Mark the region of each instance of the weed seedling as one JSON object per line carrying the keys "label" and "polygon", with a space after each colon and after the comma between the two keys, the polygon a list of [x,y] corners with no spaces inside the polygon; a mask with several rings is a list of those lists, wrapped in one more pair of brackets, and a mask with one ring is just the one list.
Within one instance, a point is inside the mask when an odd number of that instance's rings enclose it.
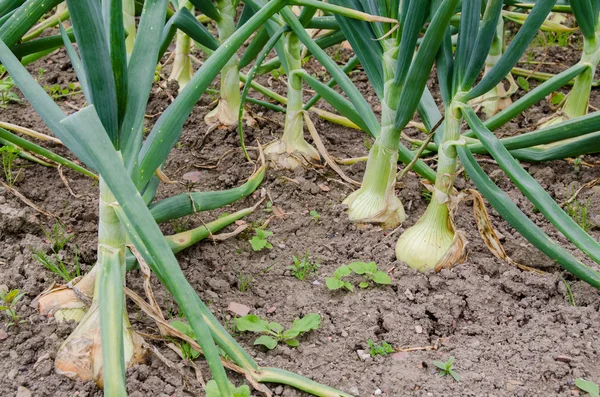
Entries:
{"label": "weed seedling", "polygon": [[565,286],[567,298],[568,301],[571,306],[575,307],[577,306],[575,301],[573,293],[570,285],[565,279],[561,277],[561,279],[563,282]]}
{"label": "weed seedling", "polygon": [[[10,102],[18,103],[22,103],[19,97],[15,93],[11,91],[14,85],[13,79],[9,76],[6,76],[0,80],[0,108],[6,108]],[[6,69],[2,66],[0,66],[0,76],[2,76],[6,73]]]}
{"label": "weed seedling", "polygon": [[60,256],[56,253],[52,256],[48,255],[42,251],[35,251],[33,257],[47,269],[51,271],[59,276],[68,282],[81,275],[81,271],[78,259],[77,253],[76,252],[73,265],[74,269],[72,273],[67,267],[67,263],[63,261]]}
{"label": "weed seedling", "polygon": [[182,233],[188,230],[189,218],[183,218],[181,219],[173,220],[170,222],[176,234],[177,233]]}
{"label": "weed seedling", "polygon": [[521,88],[527,92],[529,92],[530,88],[530,84],[529,84],[528,80],[527,80],[521,76],[520,75],[517,79],[517,83]]}
{"label": "weed seedling", "polygon": [[588,232],[591,227],[593,226],[589,219],[589,212],[590,202],[589,197],[584,203],[579,202],[581,201],[575,200],[568,202],[565,206],[565,210],[570,217],[585,231]]}
{"label": "weed seedling", "polygon": [[262,250],[265,248],[270,249],[273,247],[272,244],[267,241],[267,238],[273,235],[273,232],[257,228],[256,227],[255,231],[255,235],[249,241],[251,245],[253,250],[257,252]]}
{"label": "weed seedling", "polygon": [[290,270],[292,275],[301,281],[305,280],[306,276],[317,271],[319,267],[319,263],[309,261],[309,253],[310,252],[306,251],[305,255],[301,260],[297,256],[293,256],[294,265],[288,267]]}
{"label": "weed seedling", "polygon": [[21,151],[17,148],[12,146],[2,146],[0,149],[0,153],[2,164],[3,171],[6,181],[9,186],[13,186],[17,180],[18,174],[16,176],[13,172],[13,164],[15,160],[18,156]]}
{"label": "weed seedling", "polygon": [[263,212],[268,213],[272,213],[273,211],[273,205],[272,201],[268,200],[266,204],[266,208],[263,209]]}
{"label": "weed seedling", "polygon": [[381,285],[387,285],[391,284],[391,279],[387,273],[382,271],[378,270],[375,262],[371,262],[367,263],[363,262],[354,262],[349,265],[353,272],[364,277],[365,281],[360,282],[359,285],[360,288],[368,288],[371,282]]}
{"label": "weed seedling", "polygon": [[16,308],[17,303],[21,300],[25,293],[20,293],[19,289],[15,289],[8,291],[3,289],[0,293],[0,300],[2,303],[0,306],[0,311],[4,311],[10,320],[6,325],[7,328],[13,326],[17,327],[21,324],[25,322],[25,320],[20,320],[21,316],[17,315]]}
{"label": "weed seedling", "polygon": [[448,360],[447,362],[435,361],[433,361],[433,363],[438,369],[441,376],[445,376],[448,375],[452,376],[453,379],[458,382],[460,378],[458,374],[454,371],[453,366],[455,358],[452,355]]}
{"label": "weed seedling", "polygon": [[281,324],[264,320],[257,316],[252,314],[247,315],[236,319],[236,325],[239,331],[248,331],[256,333],[263,334],[254,341],[254,345],[263,345],[270,350],[275,348],[279,342],[285,342],[288,346],[295,347],[299,345],[298,337],[305,333],[319,328],[321,320],[320,315],[316,313],[309,313],[301,319],[294,320],[292,327],[286,330]]}
{"label": "weed seedling", "polygon": [[421,195],[425,200],[428,204],[431,200],[432,196],[432,192],[427,189],[428,188],[423,188],[421,194]]}
{"label": "weed seedling", "polygon": [[333,277],[326,278],[326,284],[329,290],[335,290],[345,288],[350,291],[353,291],[353,286],[347,281],[341,279],[353,273],[363,276],[364,280],[359,283],[359,288],[368,288],[372,283],[380,285],[387,285],[391,284],[391,279],[387,273],[377,269],[377,264],[374,262],[364,263],[366,262],[354,262],[348,265],[341,266],[334,272]]}
{"label": "weed seedling", "polygon": [[[194,360],[200,356],[200,352],[194,349],[188,342],[182,341],[179,345],[180,350],[183,358],[190,361]],[[182,321],[176,320],[170,322],[170,325],[177,330],[195,340],[195,334],[190,325]]]}
{"label": "weed seedling", "polygon": [[66,85],[67,86],[61,87],[60,85],[56,84],[49,86],[44,86],[45,91],[54,99],[62,98],[80,93],[81,89],[71,82]]}
{"label": "weed seedling", "polygon": [[47,230],[42,227],[42,231],[50,244],[53,252],[58,253],[63,250],[66,245],[75,235],[67,235],[66,231],[63,226],[60,222],[56,222],[52,228],[53,229]]}
{"label": "weed seedling", "polygon": [[311,210],[309,213],[309,214],[314,221],[317,222],[318,222],[321,217],[319,213],[315,210]]}
{"label": "weed seedling", "polygon": [[590,397],[600,397],[600,390],[599,386],[595,383],[591,381],[587,381],[581,378],[577,378],[575,382],[576,386],[581,390],[589,394]]}
{"label": "weed seedling", "polygon": [[[223,397],[218,388],[216,381],[210,380],[206,385],[205,391],[206,393],[206,397]],[[237,388],[230,382],[230,390],[233,390],[232,397],[250,397],[250,390],[247,385],[243,385]]]}
{"label": "weed seedling", "polygon": [[238,288],[240,292],[245,293],[256,276],[254,275],[247,275],[240,271],[238,274]]}
{"label": "weed seedling", "polygon": [[353,285],[349,282],[341,279],[349,275],[353,272],[348,265],[344,265],[337,268],[332,277],[328,277],[326,280],[326,285],[329,290],[336,290],[344,288],[352,293],[353,290]]}
{"label": "weed seedling", "polygon": [[374,343],[372,339],[369,339],[367,342],[369,349],[369,350],[371,357],[380,356],[384,356],[395,352],[394,348],[388,343],[384,340],[381,344]]}

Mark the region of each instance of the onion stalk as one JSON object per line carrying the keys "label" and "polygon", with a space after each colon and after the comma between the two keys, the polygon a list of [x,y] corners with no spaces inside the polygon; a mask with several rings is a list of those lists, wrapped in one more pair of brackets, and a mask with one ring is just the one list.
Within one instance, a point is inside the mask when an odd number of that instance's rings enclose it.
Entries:
{"label": "onion stalk", "polygon": [[[220,98],[217,107],[210,112],[205,117],[206,124],[219,124],[227,126],[237,125],[238,119],[238,111],[241,101],[239,68],[238,66],[239,62],[237,54],[233,54],[221,71]],[[216,21],[219,38],[222,44],[235,32],[235,24],[236,8],[231,0],[217,0],[216,5],[220,15],[220,19]]]}
{"label": "onion stalk", "polygon": [[265,147],[265,154],[276,166],[287,169],[293,169],[299,166],[304,162],[318,161],[320,158],[318,151],[304,139],[303,118],[302,77],[298,72],[302,70],[302,59],[300,40],[292,31],[284,34],[285,38],[284,51],[288,67],[287,98],[286,114],[283,134],[281,139],[274,141]]}
{"label": "onion stalk", "polygon": [[[485,94],[470,102],[474,105],[481,106],[481,109],[488,119],[500,111],[508,107],[512,102],[510,97],[515,93],[518,87],[510,73],[506,76],[511,87],[506,91],[504,80]],[[498,61],[502,55],[504,47],[504,23],[503,18],[499,18],[497,29],[488,55],[486,59],[483,75],[486,76]]]}
{"label": "onion stalk", "polygon": [[[114,270],[116,270],[117,279],[124,284],[125,266],[125,253],[126,233],[115,211],[116,200],[102,179],[100,180],[99,220],[98,227],[98,251],[97,276],[95,282],[94,295],[91,306],[77,327],[61,346],[58,351],[55,364],[58,372],[67,376],[85,381],[94,380],[101,388],[104,384],[105,375],[111,374],[106,378],[106,392],[115,388],[119,388],[120,382],[111,382],[112,372],[117,371],[116,376],[120,376],[118,363],[114,369],[113,359],[127,367],[136,363],[144,356],[141,347],[141,337],[131,330],[124,304],[124,298],[121,285],[121,297],[117,296],[120,290],[107,291],[111,298],[120,300],[121,313],[103,313],[104,309],[99,298],[104,293],[104,286]],[[102,330],[100,326],[101,317],[107,318],[112,330],[119,330],[110,334],[117,344],[121,343],[122,357],[114,357],[114,354],[103,354],[103,350],[106,346],[101,341]],[[110,361],[105,365],[104,361],[108,356]],[[108,298],[103,298],[106,303]],[[115,265],[116,269],[110,269]]]}
{"label": "onion stalk", "polygon": [[[193,71],[190,56],[191,40],[189,36],[181,30],[177,30],[176,37],[175,55],[171,73],[168,80],[177,80],[179,87],[179,91],[183,90],[193,75]],[[181,0],[178,2],[172,1],[178,10],[185,7],[193,14],[194,8],[189,1]]]}
{"label": "onion stalk", "polygon": [[456,174],[457,158],[456,144],[464,144],[460,137],[462,117],[459,108],[451,104],[447,109],[444,125],[443,142],[438,153],[438,165],[434,190],[429,204],[426,211],[416,224],[403,233],[396,244],[396,257],[411,267],[423,272],[434,269],[438,263],[444,256],[451,246],[454,238],[454,229],[450,219],[448,206],[451,202],[453,191],[454,179]]}

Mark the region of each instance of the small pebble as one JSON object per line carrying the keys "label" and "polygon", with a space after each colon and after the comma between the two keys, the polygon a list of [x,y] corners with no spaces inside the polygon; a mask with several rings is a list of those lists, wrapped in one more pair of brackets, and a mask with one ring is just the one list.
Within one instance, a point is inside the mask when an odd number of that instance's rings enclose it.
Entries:
{"label": "small pebble", "polygon": [[359,349],[356,352],[358,356],[361,361],[371,361],[372,359],[372,358],[368,352]]}
{"label": "small pebble", "polygon": [[490,280],[490,277],[488,275],[484,275],[483,280],[487,282],[491,281]]}
{"label": "small pebble", "polygon": [[352,387],[348,390],[350,394],[357,396],[360,395],[359,389],[355,386]]}
{"label": "small pebble", "polygon": [[381,390],[380,389],[376,389],[374,393],[375,396],[381,395],[383,394]]}
{"label": "small pebble", "polygon": [[414,296],[410,290],[408,289],[406,289],[404,293],[408,300],[412,301],[414,300]]}
{"label": "small pebble", "polygon": [[283,392],[283,387],[281,386],[277,386],[274,391],[275,394],[277,395],[281,395]]}
{"label": "small pebble", "polygon": [[320,284],[322,283],[317,280],[316,280],[312,282],[312,285],[319,286],[317,285],[322,285]]}
{"label": "small pebble", "polygon": [[423,333],[423,329],[422,326],[418,325],[416,325],[415,328],[415,330],[417,334],[421,334]]}
{"label": "small pebble", "polygon": [[25,387],[23,386],[19,386],[17,392],[16,397],[31,397],[32,395],[31,391]]}

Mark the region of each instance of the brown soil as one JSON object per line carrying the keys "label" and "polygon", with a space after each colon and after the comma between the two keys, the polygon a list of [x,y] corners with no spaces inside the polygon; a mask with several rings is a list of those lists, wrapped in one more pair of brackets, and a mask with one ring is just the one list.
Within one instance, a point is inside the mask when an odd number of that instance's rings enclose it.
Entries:
{"label": "brown soil", "polygon": [[[597,343],[600,337],[600,297],[598,291],[574,279],[528,243],[489,207],[490,215],[508,254],[517,262],[545,271],[546,275],[524,272],[494,257],[480,239],[468,204],[462,204],[456,222],[469,240],[469,257],[465,263],[437,274],[420,274],[395,260],[394,248],[397,237],[417,220],[427,206],[418,177],[409,173],[399,193],[410,219],[394,232],[349,223],[340,202],[351,192],[328,167],[290,173],[270,169],[261,187],[286,216],[270,220],[272,249],[254,253],[245,234],[220,243],[204,242],[177,255],[181,266],[202,299],[222,322],[232,324],[226,308],[231,301],[248,305],[254,313],[288,326],[296,318],[315,311],[322,316],[321,328],[302,337],[300,348],[278,347],[271,352],[253,345],[253,335],[237,333],[236,338],[261,364],[284,368],[356,395],[425,396],[578,396],[573,380],[580,377],[600,382],[600,361]],[[20,289],[27,294],[17,309],[26,321],[18,328],[0,326],[0,396],[14,396],[20,386],[29,389],[33,396],[101,396],[95,384],[76,382],[53,372],[53,359],[58,347],[71,331],[75,324],[58,325],[53,319],[42,318],[29,304],[33,298],[54,282],[62,281],[32,258],[33,251],[50,249],[41,227],[51,228],[56,220],[42,216],[4,189],[0,189],[0,285]],[[96,252],[97,187],[93,181],[68,170],[64,172],[77,197],[71,195],[55,170],[17,160],[23,177],[14,187],[38,206],[58,216],[73,237],[64,255],[72,259],[76,243],[84,273],[94,263]],[[208,163],[232,149],[235,153],[224,158],[217,169],[202,170],[202,179],[195,190],[217,190],[240,185],[254,168],[243,159],[235,131],[214,130],[201,145],[200,141],[206,130],[203,118],[209,109],[209,100],[204,96],[185,125],[181,145],[173,151],[165,168],[169,178],[178,181],[198,164]],[[154,356],[127,372],[130,396],[204,396],[185,363],[161,341],[150,341],[160,352],[190,375],[185,379]],[[392,276],[392,286],[357,290],[353,293],[329,292],[324,281],[338,266],[356,261],[374,261]],[[530,173],[561,203],[573,188],[600,176],[600,169],[582,167],[578,173],[565,160],[527,166]],[[337,158],[367,155],[365,134],[314,119],[326,146]],[[503,190],[560,244],[582,257],[531,205],[493,163],[484,166]],[[246,129],[246,142],[268,142],[280,134],[284,116],[254,107],[260,125]],[[73,73],[62,51],[30,69],[35,74],[40,66],[48,70],[42,78],[47,84],[73,82]],[[27,105],[11,105],[0,113],[2,120],[50,133]],[[367,350],[367,340],[386,341],[397,348],[438,346],[437,350],[419,350],[360,360],[356,350]],[[300,282],[289,273],[292,257],[306,254],[320,265],[318,272]],[[553,110],[545,101],[504,128],[501,133],[528,127]],[[250,206],[258,200],[258,193],[221,210],[188,217],[188,228],[212,220],[220,214]],[[134,328],[145,333],[159,334],[153,322],[129,302],[130,319]],[[453,355],[460,382],[438,375],[433,360],[446,360]],[[154,279],[154,292],[165,314],[177,315],[177,306]],[[600,194],[588,189],[580,198],[589,200],[590,220],[599,224]],[[157,89],[147,113],[157,114],[170,102],[164,91]],[[129,287],[142,293],[140,271],[133,271],[126,276]],[[276,396],[306,396],[292,388],[269,385]],[[180,184],[161,187],[159,198],[187,190]],[[364,163],[344,168],[348,175],[360,181]],[[246,220],[261,223],[272,214],[258,210]],[[66,111],[72,111],[67,104],[82,106],[81,96],[60,101]],[[240,275],[254,278],[245,292],[240,291]],[[565,285],[569,282],[576,306],[570,305]],[[197,362],[207,379],[210,375],[201,357]],[[472,185],[461,177],[455,183],[461,189]],[[275,90],[284,90],[283,81],[271,81]],[[69,155],[61,146],[47,145],[62,155]],[[314,221],[308,211],[317,210],[321,219]],[[600,102],[594,91],[592,105],[598,107]],[[173,233],[173,225],[164,225],[164,232]],[[598,229],[590,232],[598,239]]]}

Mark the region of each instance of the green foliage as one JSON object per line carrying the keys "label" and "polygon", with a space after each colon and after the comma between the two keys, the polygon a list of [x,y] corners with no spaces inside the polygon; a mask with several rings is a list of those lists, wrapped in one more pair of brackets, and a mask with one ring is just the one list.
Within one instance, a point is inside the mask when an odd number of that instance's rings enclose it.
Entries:
{"label": "green foliage", "polygon": [[46,268],[59,276],[68,282],[81,275],[81,271],[77,253],[75,255],[74,261],[72,265],[73,271],[69,270],[68,265],[58,253],[53,253],[52,255],[48,255],[43,251],[35,251],[33,257]]}
{"label": "green foliage", "polygon": [[50,229],[41,228],[52,250],[52,255],[47,255],[43,250],[34,251],[33,258],[43,265],[47,269],[56,274],[68,282],[81,275],[80,263],[79,263],[77,247],[74,246],[75,255],[74,253],[73,263],[69,264],[65,259],[63,251],[68,243],[74,238],[74,234],[68,235],[64,227],[60,222],[56,222]]}
{"label": "green foliage", "polygon": [[354,287],[351,283],[341,279],[349,275],[353,272],[348,265],[344,265],[337,268],[332,277],[326,278],[326,285],[329,290],[336,290],[344,288],[352,292]]}
{"label": "green foliage", "polygon": [[347,265],[340,266],[334,273],[333,276],[326,279],[326,284],[329,290],[335,290],[343,288],[353,292],[353,286],[349,282],[341,279],[354,273],[363,277],[363,281],[360,281],[359,286],[361,288],[368,288],[372,283],[380,285],[387,285],[391,284],[391,279],[387,273],[377,269],[377,264],[374,262],[354,262]]}
{"label": "green foliage", "polygon": [[253,231],[255,231],[255,235],[249,241],[251,245],[253,250],[257,252],[262,250],[266,248],[271,250],[272,244],[267,241],[268,237],[272,236],[273,232],[257,228]]}
{"label": "green foliage", "polygon": [[454,371],[453,366],[455,359],[452,355],[448,360],[447,362],[435,361],[433,361],[433,363],[438,369],[441,376],[445,376],[448,375],[452,376],[453,379],[458,382],[460,379],[459,375]]}
{"label": "green foliage", "polygon": [[279,342],[285,342],[288,346],[295,347],[299,345],[298,337],[305,333],[319,328],[321,321],[320,315],[316,313],[309,313],[301,319],[294,320],[292,327],[286,330],[281,324],[274,322],[268,322],[255,315],[251,314],[236,319],[236,325],[239,331],[248,331],[264,335],[257,338],[254,342],[255,345],[263,345],[270,350],[275,348]]}
{"label": "green foliage", "polygon": [[568,301],[571,306],[575,307],[577,306],[575,300],[570,284],[565,279],[561,277],[561,279],[563,282],[565,286],[567,298]]}
{"label": "green foliage", "polygon": [[552,105],[557,106],[561,104],[565,99],[565,94],[561,93],[563,92],[555,91],[557,92],[553,92],[550,96],[550,101]]}
{"label": "green foliage", "polygon": [[47,85],[43,87],[46,92],[54,99],[58,99],[77,94],[81,92],[81,88],[73,83],[71,82],[65,86],[61,86],[57,84],[51,85],[49,86]]}
{"label": "green foliage", "polygon": [[274,212],[273,211],[273,205],[272,201],[268,200],[266,204],[266,208],[263,209],[263,212],[270,213]]}
{"label": "green foliage", "polygon": [[424,198],[427,203],[431,202],[432,194],[432,192],[427,189],[428,188],[423,187],[421,192],[421,196]]}
{"label": "green foliage", "polygon": [[599,386],[595,383],[591,381],[587,381],[581,378],[577,378],[575,382],[576,386],[581,390],[589,394],[590,397],[600,397],[600,390]]}
{"label": "green foliage", "polygon": [[18,327],[18,325],[24,323],[24,320],[20,320],[21,316],[17,315],[16,308],[17,303],[21,300],[25,293],[20,293],[19,289],[15,289],[8,291],[4,289],[0,291],[0,302],[3,302],[0,305],[0,311],[4,311],[7,316],[9,317],[10,321],[6,324],[7,328],[13,326]]}
{"label": "green foliage", "polygon": [[243,293],[247,291],[250,285],[256,276],[254,275],[247,275],[240,271],[238,274],[238,289]]}
{"label": "green foliage", "polygon": [[[178,344],[184,359],[190,360],[192,361],[199,357],[201,353],[192,347],[188,342],[183,341]],[[195,334],[191,327],[188,323],[179,320],[175,320],[170,322],[171,326],[191,338],[195,339]]]}
{"label": "green foliage", "polygon": [[379,344],[375,343],[372,339],[370,339],[366,342],[368,343],[369,350],[371,357],[380,356],[384,356],[395,352],[394,348],[388,343],[384,340]]}
{"label": "green foliage", "polygon": [[[205,393],[206,391],[206,397],[225,397],[219,391],[217,384],[214,380],[210,380],[206,385]],[[243,385],[237,388],[230,382],[230,389],[234,389],[231,395],[233,397],[250,397],[250,390],[247,385]]]}
{"label": "green foliage", "polygon": [[13,186],[17,180],[18,174],[15,175],[13,172],[13,167],[15,159],[16,159],[21,151],[17,148],[9,145],[0,147],[0,155],[2,163],[3,172],[8,185]]}
{"label": "green foliage", "polygon": [[51,229],[47,230],[42,226],[42,230],[44,234],[51,246],[51,248],[54,253],[58,253],[63,250],[66,245],[75,235],[68,235],[64,227],[60,222],[56,222]]}
{"label": "green foliage", "polygon": [[300,260],[297,256],[293,256],[294,265],[288,267],[290,270],[292,275],[303,282],[308,274],[315,273],[318,269],[321,264],[314,262],[310,261],[309,257],[309,253],[307,249],[304,257]]}
{"label": "green foliage", "polygon": [[[9,103],[22,103],[21,99],[15,93],[11,91],[14,85],[15,85],[11,77],[7,75],[0,80],[0,108],[6,108]],[[0,76],[4,76],[6,72],[6,69],[0,65]]]}
{"label": "green foliage", "polygon": [[517,79],[517,84],[523,89],[527,92],[529,92],[530,88],[530,84],[529,84],[528,80],[521,76],[520,75]]}
{"label": "green foliage", "polygon": [[311,210],[309,213],[309,214],[314,221],[318,221],[321,217],[321,215],[315,210]]}
{"label": "green foliage", "polygon": [[588,232],[593,225],[589,218],[589,210],[590,202],[589,198],[583,203],[578,200],[573,200],[569,202],[565,205],[565,210],[570,217],[585,231]]}
{"label": "green foliage", "polygon": [[184,217],[184,218],[173,220],[170,221],[172,227],[176,234],[177,233],[182,233],[188,230],[189,218],[190,217]]}

